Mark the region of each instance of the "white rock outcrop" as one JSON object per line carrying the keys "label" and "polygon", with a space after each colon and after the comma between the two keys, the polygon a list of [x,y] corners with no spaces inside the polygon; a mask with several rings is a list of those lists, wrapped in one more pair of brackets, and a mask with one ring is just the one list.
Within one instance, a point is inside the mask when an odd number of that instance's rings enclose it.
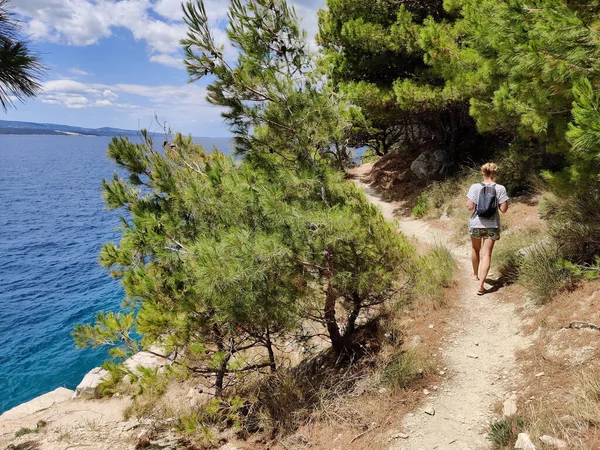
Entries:
{"label": "white rock outcrop", "polygon": [[503,406],[503,416],[505,417],[509,417],[514,416],[517,412],[517,398],[516,394],[512,394],[509,398],[504,401]]}
{"label": "white rock outcrop", "polygon": [[160,368],[173,364],[175,358],[175,354],[166,354],[163,348],[156,346],[152,346],[146,351],[139,352],[127,359],[123,364],[126,368],[132,372],[137,372],[138,366],[153,369],[157,367]]}
{"label": "white rock outcrop", "polygon": [[567,449],[567,443],[564,441],[560,439],[547,435],[544,435],[540,437],[540,441],[541,441],[548,446],[552,448],[563,449]]}
{"label": "white rock outcrop", "polygon": [[531,439],[528,433],[518,433],[518,438],[515,444],[515,449],[526,450],[537,450]]}
{"label": "white rock outcrop", "polygon": [[28,402],[19,405],[5,412],[0,416],[0,420],[14,420],[25,416],[30,415],[42,410],[47,409],[56,404],[70,400],[75,392],[64,387],[60,387],[55,390],[38,397]]}
{"label": "white rock outcrop", "polygon": [[109,376],[109,372],[99,367],[96,367],[86,374],[82,380],[76,388],[73,398],[88,397],[94,397],[98,386],[101,382],[106,380]]}

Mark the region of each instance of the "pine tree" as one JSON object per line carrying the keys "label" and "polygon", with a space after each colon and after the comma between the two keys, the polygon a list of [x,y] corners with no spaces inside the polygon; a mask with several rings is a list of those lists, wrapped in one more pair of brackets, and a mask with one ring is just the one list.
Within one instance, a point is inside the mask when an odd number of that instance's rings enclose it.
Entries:
{"label": "pine tree", "polygon": [[344,164],[348,155],[344,145],[345,131],[348,126],[346,106],[334,93],[324,77],[314,69],[313,56],[309,50],[305,32],[299,28],[295,11],[285,1],[253,0],[247,2],[232,0],[229,12],[230,21],[226,32],[232,46],[239,52],[236,63],[227,60],[223,46],[218,46],[208,26],[208,20],[203,2],[188,2],[184,8],[185,20],[189,27],[187,38],[182,41],[186,55],[186,66],[192,82],[208,76],[214,76],[216,80],[208,86],[208,102],[227,108],[223,115],[235,136],[236,150],[241,154],[253,153],[253,156],[271,154],[283,161],[308,167],[323,155]]}
{"label": "pine tree", "polygon": [[[337,174],[331,171],[331,155],[336,154],[347,128],[348,109],[346,104],[338,98],[308,52],[305,33],[300,31],[294,10],[283,0],[251,0],[245,3],[233,0],[230,9],[231,22],[227,31],[230,41],[240,52],[235,65],[223,57],[223,49],[216,46],[210,30],[203,2],[189,2],[185,8],[185,19],[191,29],[182,43],[186,50],[186,62],[192,81],[212,74],[216,80],[209,85],[209,102],[228,108],[224,115],[236,135],[239,149],[253,167],[263,169],[273,181],[277,180],[285,186],[296,177],[289,170],[302,173],[302,180],[310,180],[316,202],[310,206],[311,210],[318,206],[321,214],[304,222],[302,233],[315,226],[319,232],[305,235],[298,242],[305,242],[311,250],[304,259],[304,264],[316,274],[318,282],[326,286],[325,303],[320,309],[334,348],[341,353],[350,346],[356,317],[362,308],[370,306],[376,296],[382,301],[390,296],[394,278],[380,269],[387,266],[390,270],[410,254],[408,243],[394,235],[378,213]],[[353,305],[342,336],[335,314],[335,305],[340,300]],[[390,243],[364,235],[365,228],[386,237]],[[349,224],[353,224],[362,234],[349,232]],[[363,273],[372,277],[370,284],[362,280]],[[294,252],[302,254],[303,250],[294,242]],[[337,284],[342,280],[353,280],[353,284]],[[374,245],[380,253],[371,253]]]}
{"label": "pine tree", "polygon": [[[236,64],[226,61],[211,39],[202,2],[185,6],[190,33],[185,43],[192,80],[209,69],[214,77],[208,89],[211,102],[226,107],[225,117],[236,134],[238,150],[245,155],[240,163],[215,151],[210,156],[190,140],[179,135],[160,153],[146,134],[141,145],[124,138],[111,141],[108,154],[127,175],[127,179],[116,176],[103,184],[105,201],[109,208],[124,210],[121,242],[105,244],[99,259],[125,287],[126,298],[122,313],[98,315],[97,323],[78,326],[73,334],[80,346],[113,345],[113,356],[120,357],[157,342],[180,355],[179,363],[196,374],[213,377],[217,396],[241,373],[277,368],[276,346],[301,332],[305,321],[317,321],[329,335],[333,349],[339,355],[353,354],[360,348],[355,339],[357,319],[363,311],[396,296],[412,270],[414,249],[363,195],[335,166],[332,153],[347,111],[308,62],[300,64],[305,43],[292,10],[283,2],[231,2],[229,37],[241,50]],[[141,335],[141,343],[130,338]]]}

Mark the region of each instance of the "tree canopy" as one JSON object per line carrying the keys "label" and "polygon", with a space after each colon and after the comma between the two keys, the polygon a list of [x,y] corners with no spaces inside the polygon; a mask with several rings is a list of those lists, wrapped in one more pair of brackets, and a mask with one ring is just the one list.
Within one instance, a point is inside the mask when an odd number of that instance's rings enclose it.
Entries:
{"label": "tree canopy", "polygon": [[444,9],[442,0],[415,1],[372,1],[327,0],[327,9],[320,10],[318,42],[323,49],[322,64],[328,68],[336,85],[360,111],[355,116],[353,141],[356,146],[368,146],[381,156],[400,144],[413,147],[419,145],[430,149],[441,148],[452,154],[460,150],[461,134],[473,134],[474,130],[468,114],[468,98],[443,89],[444,75],[432,65],[427,53],[427,41],[436,38],[427,34],[435,26],[451,28],[455,17]]}
{"label": "tree canopy", "polygon": [[[354,121],[361,144],[388,148],[381,140],[390,135],[405,139],[405,132],[389,133],[396,127],[402,127],[405,113],[412,123],[433,137],[436,144],[450,151],[458,145],[474,159],[482,151],[481,146],[492,146],[495,139],[509,143],[509,150],[516,158],[531,157],[537,167],[556,170],[568,163],[569,169],[560,175],[548,175],[556,187],[576,179],[589,180],[597,171],[597,144],[594,130],[597,126],[596,93],[598,78],[597,4],[551,0],[522,1],[454,0],[443,2],[419,1],[367,2],[343,0],[327,0],[327,10],[321,11],[319,41],[323,48],[324,58],[339,89],[347,93],[349,101],[361,110]],[[464,138],[470,137],[471,150]],[[478,133],[470,126],[476,124]]]}

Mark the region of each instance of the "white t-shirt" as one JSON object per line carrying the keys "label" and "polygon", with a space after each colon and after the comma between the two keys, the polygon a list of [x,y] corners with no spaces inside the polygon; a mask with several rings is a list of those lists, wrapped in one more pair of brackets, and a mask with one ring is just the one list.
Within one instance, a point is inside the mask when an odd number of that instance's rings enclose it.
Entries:
{"label": "white t-shirt", "polygon": [[[476,205],[469,222],[469,228],[500,228],[500,213],[498,209],[495,215],[490,218],[479,217],[476,212]],[[491,184],[486,183],[486,185],[495,185],[497,202],[498,206],[509,200],[506,189],[503,185],[493,183]],[[477,205],[480,192],[483,186],[480,182],[471,186],[466,197]]]}

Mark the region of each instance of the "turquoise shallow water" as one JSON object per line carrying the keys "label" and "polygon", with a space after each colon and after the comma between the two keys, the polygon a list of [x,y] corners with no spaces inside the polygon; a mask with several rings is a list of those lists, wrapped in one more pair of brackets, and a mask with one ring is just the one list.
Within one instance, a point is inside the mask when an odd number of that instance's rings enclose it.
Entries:
{"label": "turquoise shallow water", "polygon": [[114,229],[118,224],[118,214],[106,211],[101,196],[101,179],[113,176],[114,166],[105,155],[110,138],[61,136],[0,136],[0,413],[30,399],[61,386],[73,389],[90,369],[100,364],[105,357],[105,352],[76,349],[70,333],[75,324],[91,321],[98,311],[117,309],[122,298],[122,289],[96,262],[102,243],[120,238]]}

